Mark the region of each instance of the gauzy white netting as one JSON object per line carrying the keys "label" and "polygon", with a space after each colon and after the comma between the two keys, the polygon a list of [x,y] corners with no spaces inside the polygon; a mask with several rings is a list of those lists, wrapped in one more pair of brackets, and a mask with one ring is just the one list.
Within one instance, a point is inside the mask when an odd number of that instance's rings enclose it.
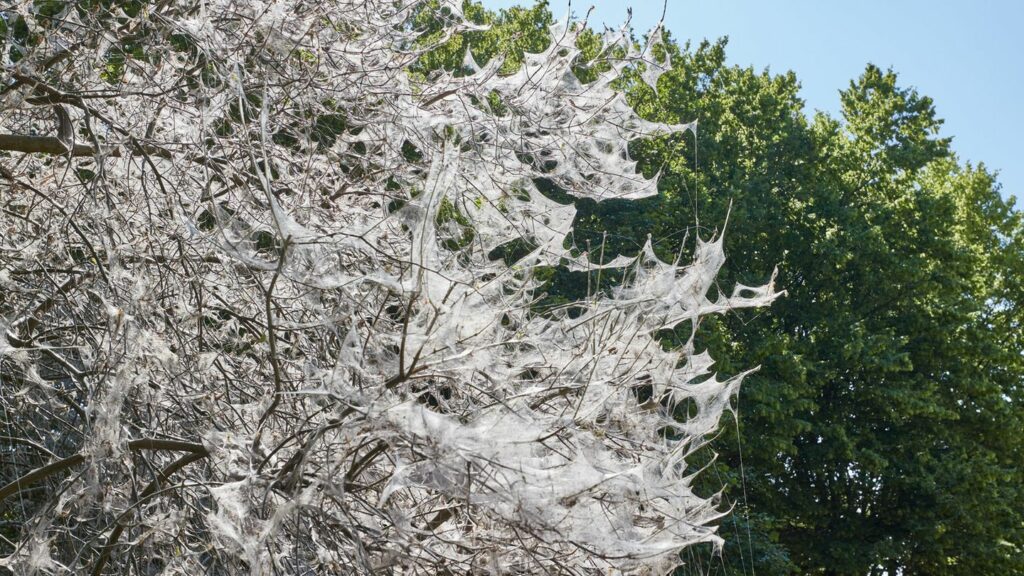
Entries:
{"label": "gauzy white netting", "polygon": [[[625,270],[622,286],[566,308],[537,313],[539,267],[594,268],[566,243],[576,211],[539,193],[540,178],[577,197],[634,199],[656,194],[656,180],[642,177],[626,150],[632,139],[693,129],[693,125],[662,125],[639,118],[612,84],[628,67],[653,86],[669,62],[656,59],[653,44],[638,50],[625,31],[606,33],[596,82],[582,83],[573,72],[579,25],[556,25],[548,48],[505,76],[500,58],[479,66],[467,52],[463,70],[418,76],[407,73],[425,51],[474,25],[464,21],[457,3],[425,4],[373,0],[343,1],[167,0],[130,13],[69,6],[45,23],[31,2],[11,10],[41,36],[15,63],[6,49],[1,128],[12,151],[0,156],[5,211],[0,216],[3,426],[18,483],[0,489],[4,509],[25,520],[14,553],[0,563],[16,572],[454,574],[665,573],[688,544],[718,540],[711,522],[722,514],[715,500],[693,494],[686,458],[714,432],[742,377],[714,378],[711,358],[690,346],[666,352],[655,333],[731,309],[766,305],[779,295],[770,285],[707,297],[724,259],[721,237],[699,242],[690,264],[662,262],[648,244],[636,258],[611,263]],[[426,11],[443,33],[429,44],[412,20]],[[54,136],[54,115],[73,123],[74,135]],[[672,416],[683,402],[696,408],[684,422]],[[131,58],[110,58],[127,44],[141,47]]]}

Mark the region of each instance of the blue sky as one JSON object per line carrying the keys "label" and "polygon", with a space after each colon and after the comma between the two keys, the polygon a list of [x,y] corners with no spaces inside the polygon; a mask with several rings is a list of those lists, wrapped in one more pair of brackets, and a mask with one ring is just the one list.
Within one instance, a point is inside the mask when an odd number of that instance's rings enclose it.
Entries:
{"label": "blue sky", "polygon": [[[838,115],[839,103],[838,91],[860,74],[868,62],[897,71],[902,86],[913,86],[922,94],[932,97],[939,116],[945,120],[943,135],[954,137],[953,147],[961,159],[999,171],[1004,196],[1024,197],[1024,27],[1024,0],[983,0],[953,2],[949,0],[861,0],[857,3],[823,0],[669,0],[665,25],[679,41],[729,36],[727,55],[729,63],[781,72],[793,70],[803,85],[802,94],[809,112],[818,109]],[[627,6],[633,6],[633,27],[642,33],[654,25],[663,12],[661,0],[594,0],[573,3],[572,11],[582,16],[592,4],[595,8],[589,22],[616,26],[625,20]],[[492,9],[533,2],[529,0],[482,0],[485,6]],[[556,16],[564,15],[569,5],[563,0],[551,0],[550,5]]]}

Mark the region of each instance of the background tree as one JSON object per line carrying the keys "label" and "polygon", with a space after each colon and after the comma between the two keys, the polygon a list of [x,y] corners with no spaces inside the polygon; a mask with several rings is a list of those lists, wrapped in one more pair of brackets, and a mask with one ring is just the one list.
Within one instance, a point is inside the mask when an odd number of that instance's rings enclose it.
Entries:
{"label": "background tree", "polygon": [[[727,427],[716,446],[732,500],[747,502],[723,529],[732,546],[726,548],[725,571],[757,568],[757,573],[818,572],[829,574],[945,574],[1014,573],[1024,569],[1021,498],[1023,457],[1019,435],[1006,433],[1021,427],[1019,314],[1021,293],[1015,286],[1022,264],[1020,218],[985,168],[960,165],[941,137],[930,99],[897,85],[896,75],[872,66],[842,94],[843,121],[820,114],[806,123],[793,74],[774,76],[724,65],[724,42],[675,55],[674,69],[662,78],[657,95],[638,85],[632,94],[639,110],[663,121],[680,115],[700,119],[697,142],[675,138],[636,152],[648,171],[662,170],[662,195],[642,208],[592,204],[592,215],[582,210],[574,233],[621,238],[612,257],[640,239],[635,230],[652,229],[655,238],[671,239],[695,218],[718,223],[731,206],[729,256],[763,275],[778,261],[788,296],[769,317],[711,322],[718,333],[705,341],[730,371],[729,362],[762,364],[740,395],[739,441]],[[724,278],[752,281],[752,277],[726,272]],[[745,475],[739,478],[742,446]]]}

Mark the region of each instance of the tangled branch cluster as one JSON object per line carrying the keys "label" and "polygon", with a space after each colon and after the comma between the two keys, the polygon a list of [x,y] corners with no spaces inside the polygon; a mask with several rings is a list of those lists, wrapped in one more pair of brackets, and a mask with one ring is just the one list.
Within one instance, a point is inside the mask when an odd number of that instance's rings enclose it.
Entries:
{"label": "tangled branch cluster", "polygon": [[[648,246],[639,256],[606,264],[626,270],[623,286],[562,308],[538,311],[540,269],[597,267],[567,244],[575,209],[544,196],[536,186],[542,180],[580,198],[638,198],[656,194],[656,181],[639,176],[625,149],[629,140],[693,128],[650,123],[639,118],[611,84],[628,68],[652,84],[663,66],[652,57],[660,34],[641,52],[624,32],[606,34],[597,81],[583,84],[573,73],[578,26],[554,28],[547,51],[528,55],[518,72],[502,76],[500,59],[422,78],[407,73],[424,52],[471,27],[457,6],[370,0],[164,0],[124,10],[97,2],[69,3],[44,17],[32,2],[10,6],[4,18],[24,22],[32,42],[19,45],[9,32],[4,49],[5,80],[0,88],[0,287],[0,519],[8,521],[0,564],[18,573],[202,573],[472,574],[662,572],[675,565],[680,549],[715,537],[716,501],[693,494],[686,458],[714,429],[743,375],[721,381],[710,374],[711,359],[690,347],[666,352],[654,336],[660,330],[734,308],[766,305],[779,295],[770,285],[707,298],[723,257],[721,239],[700,243],[691,265],[661,262]],[[425,10],[445,32],[429,44],[412,20]],[[695,407],[684,422],[673,416],[683,403]]]}

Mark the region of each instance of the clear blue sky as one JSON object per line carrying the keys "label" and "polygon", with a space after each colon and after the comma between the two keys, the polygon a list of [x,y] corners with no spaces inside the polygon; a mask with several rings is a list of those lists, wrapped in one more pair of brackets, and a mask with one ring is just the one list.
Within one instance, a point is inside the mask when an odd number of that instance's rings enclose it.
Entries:
{"label": "clear blue sky", "polygon": [[[808,111],[822,110],[838,116],[838,91],[861,73],[868,62],[897,71],[902,86],[913,86],[922,94],[932,97],[939,116],[945,120],[943,134],[954,137],[953,147],[961,159],[999,171],[1004,196],[1024,197],[1024,23],[1024,0],[861,0],[855,3],[826,0],[668,0],[665,25],[679,42],[729,36],[727,55],[729,63],[781,72],[793,70],[803,85],[802,92]],[[642,35],[660,19],[663,3],[659,0],[593,0],[573,2],[572,11],[582,16],[590,5],[596,6],[589,22],[616,26],[625,20],[627,6],[633,6],[633,27]],[[530,0],[482,0],[491,9],[534,3]],[[550,7],[556,16],[564,15],[569,6],[565,0],[550,0]]]}

